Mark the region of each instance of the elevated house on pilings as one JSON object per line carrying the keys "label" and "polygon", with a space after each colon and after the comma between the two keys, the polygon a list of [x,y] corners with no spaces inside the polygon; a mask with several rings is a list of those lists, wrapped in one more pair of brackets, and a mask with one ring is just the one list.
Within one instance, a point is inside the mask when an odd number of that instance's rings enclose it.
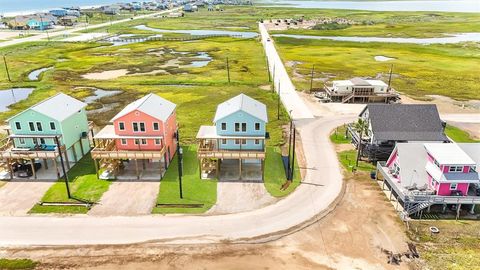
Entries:
{"label": "elevated house on pilings", "polygon": [[266,139],[268,139],[268,134],[266,131],[266,125],[268,121],[267,110],[266,105],[251,98],[243,94],[237,96],[218,105],[213,122],[214,126],[201,126],[196,138],[198,141],[198,154],[201,178],[208,178],[215,177],[221,180],[240,180],[263,181]]}
{"label": "elevated house on pilings", "polygon": [[390,200],[395,202],[394,205],[402,218],[407,219],[412,216],[421,217],[421,213],[433,211],[444,213],[448,210],[455,210],[457,219],[463,210],[471,215],[475,214],[475,206],[480,204],[480,179],[479,175],[480,161],[480,143],[398,143],[386,162],[377,162],[377,179]]}
{"label": "elevated house on pilings", "polygon": [[101,168],[114,177],[121,179],[161,179],[175,154],[177,145],[176,140],[177,125],[176,118],[176,108],[175,104],[154,94],[149,94],[129,104],[110,121],[112,124],[106,126],[94,136],[95,147],[92,151],[92,157],[95,162],[97,174]]}
{"label": "elevated house on pilings", "polygon": [[346,103],[355,103],[359,102],[364,103],[389,103],[397,101],[399,97],[395,90],[381,80],[367,80],[358,77],[348,80],[337,80],[333,81],[332,86],[325,85],[324,89],[327,97],[332,101]]}
{"label": "elevated house on pilings", "polygon": [[360,149],[361,156],[373,162],[387,160],[391,153],[397,143],[408,142],[451,142],[444,133],[445,123],[441,121],[436,105],[430,104],[368,104],[359,115],[359,120],[364,125],[362,133],[357,126],[347,125],[347,130],[351,135],[353,144]]}
{"label": "elevated house on pilings", "polygon": [[8,119],[9,130],[7,128],[8,136],[0,144],[0,159],[3,163],[3,168],[7,170],[10,179],[17,177],[32,177],[36,179],[57,179],[63,172],[59,165],[65,166],[66,171],[90,151],[89,132],[92,128],[92,124],[88,122],[85,109],[87,104],[62,93],[60,93],[39,103]]}

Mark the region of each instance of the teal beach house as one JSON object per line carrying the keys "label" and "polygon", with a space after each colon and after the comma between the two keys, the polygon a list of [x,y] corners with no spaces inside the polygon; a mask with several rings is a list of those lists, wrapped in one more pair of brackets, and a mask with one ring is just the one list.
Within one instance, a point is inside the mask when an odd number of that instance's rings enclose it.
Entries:
{"label": "teal beach house", "polygon": [[266,125],[268,122],[267,110],[266,105],[244,94],[241,94],[218,105],[213,122],[214,126],[201,126],[197,136],[199,142],[198,157],[200,162],[201,174],[202,178],[208,178],[214,175],[220,179],[259,180],[263,180],[263,172],[265,153],[265,143],[268,136],[266,129]]}
{"label": "teal beach house", "polygon": [[[89,137],[90,125],[88,121],[85,108],[87,104],[65,94],[59,93],[31,107],[12,117],[7,120],[9,126],[7,139],[2,142],[0,150],[0,158],[8,164],[14,164],[7,167],[11,177],[14,177],[17,169],[22,173],[22,168],[29,168],[31,176],[36,178],[40,175],[47,178],[54,178],[60,174],[58,167],[63,159],[66,168],[68,169],[90,151],[90,142]],[[49,167],[54,167],[58,171],[51,171],[47,173]],[[59,157],[62,152],[62,158]]]}

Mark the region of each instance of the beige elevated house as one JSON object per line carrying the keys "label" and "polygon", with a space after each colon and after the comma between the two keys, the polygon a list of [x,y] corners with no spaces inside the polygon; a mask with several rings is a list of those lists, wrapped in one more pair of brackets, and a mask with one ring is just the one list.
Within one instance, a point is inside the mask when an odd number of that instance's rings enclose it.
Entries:
{"label": "beige elevated house", "polygon": [[359,77],[348,80],[334,80],[331,86],[325,86],[326,96],[334,101],[345,103],[366,102],[381,102],[388,103],[392,101],[396,101],[398,98],[398,94],[387,84],[380,80],[366,80]]}

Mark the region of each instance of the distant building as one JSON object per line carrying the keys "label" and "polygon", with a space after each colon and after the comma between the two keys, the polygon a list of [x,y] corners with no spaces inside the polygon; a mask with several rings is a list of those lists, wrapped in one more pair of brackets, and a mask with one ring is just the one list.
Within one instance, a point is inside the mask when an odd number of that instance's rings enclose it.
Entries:
{"label": "distant building", "polygon": [[387,103],[395,100],[398,98],[398,94],[385,83],[380,80],[366,80],[359,77],[348,80],[334,80],[331,87],[326,86],[325,89],[327,96],[333,101],[340,101],[343,103],[360,101],[363,102],[382,102]]}

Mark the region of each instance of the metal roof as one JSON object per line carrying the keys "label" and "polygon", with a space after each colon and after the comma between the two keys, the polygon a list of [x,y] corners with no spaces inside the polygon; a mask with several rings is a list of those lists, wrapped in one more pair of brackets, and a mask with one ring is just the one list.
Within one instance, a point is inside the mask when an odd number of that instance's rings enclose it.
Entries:
{"label": "metal roof", "polygon": [[436,144],[432,143],[424,143],[425,147],[428,153],[429,153],[442,165],[475,165],[475,162],[455,143]]}
{"label": "metal roof", "polygon": [[[68,95],[62,93],[58,93],[58,94],[42,101],[26,110],[32,110],[42,114],[58,121],[61,122],[84,108],[88,105],[87,104],[72,97]],[[8,119],[9,120],[24,112],[24,111]]]}
{"label": "metal roof", "polygon": [[241,94],[226,101],[218,105],[216,113],[214,119],[214,123],[221,119],[234,113],[240,111],[242,111],[251,115],[256,118],[265,122],[268,122],[268,119],[266,105],[242,93]]}
{"label": "metal roof", "polygon": [[113,121],[128,114],[133,111],[137,110],[149,115],[157,119],[161,120],[165,122],[168,118],[174,111],[177,105],[155,94],[151,93],[129,104],[121,111],[115,116],[110,120]]}
{"label": "metal roof", "polygon": [[436,105],[430,104],[368,104],[360,114],[361,117],[367,109],[368,110],[371,126],[376,140],[387,141],[389,140],[394,141],[441,141],[439,142],[449,141],[444,132],[444,128],[439,116]]}

